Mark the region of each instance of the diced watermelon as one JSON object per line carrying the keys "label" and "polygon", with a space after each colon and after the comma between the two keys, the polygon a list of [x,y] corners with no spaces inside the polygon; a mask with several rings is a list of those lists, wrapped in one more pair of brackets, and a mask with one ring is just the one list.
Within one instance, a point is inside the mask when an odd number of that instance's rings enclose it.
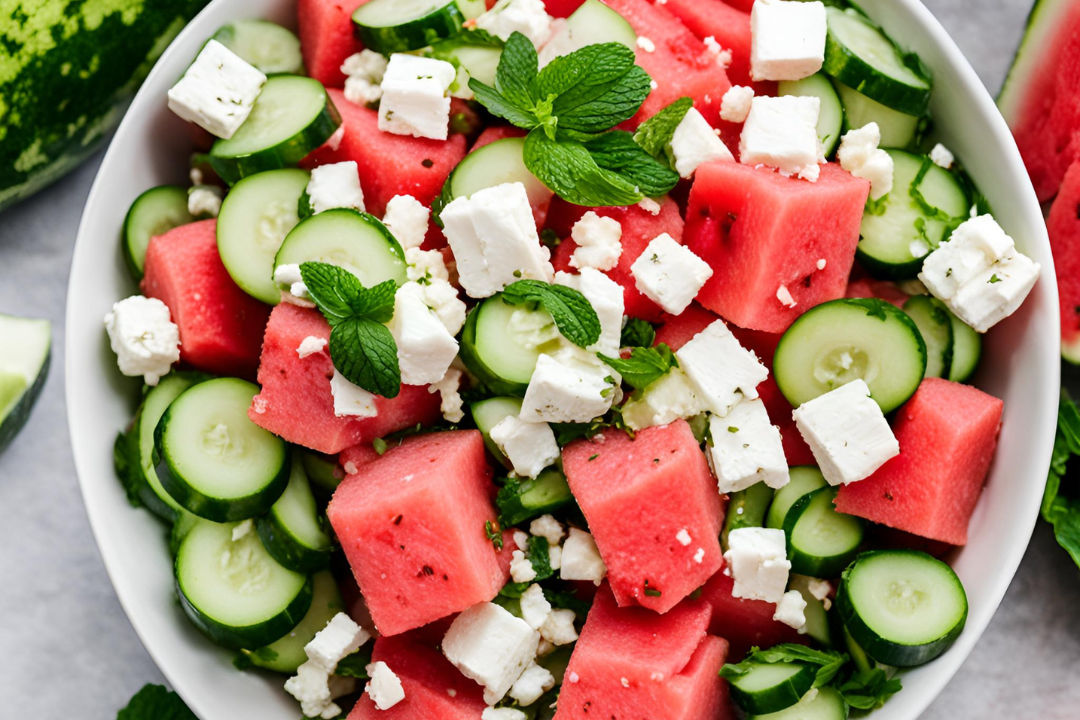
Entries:
{"label": "diced watermelon", "polygon": [[732,7],[748,14],[751,12],[755,0],[725,0],[726,4]]}
{"label": "diced watermelon", "polygon": [[446,179],[465,154],[466,140],[462,134],[451,134],[447,141],[422,139],[379,131],[377,112],[347,101],[342,91],[331,89],[327,91],[342,117],[343,135],[335,137],[309,155],[301,164],[305,168],[351,160],[357,162],[366,205],[369,212],[381,217],[389,200],[398,193],[411,195],[428,207],[440,192]]}
{"label": "diced watermelon", "polygon": [[181,341],[181,362],[194,368],[215,374],[253,378],[258,367],[263,332],[271,309],[236,286],[222,262],[217,247],[216,220],[207,220],[178,227],[151,239],[146,255],[144,277],[139,288],[145,296],[158,299],[169,307],[173,323],[177,324]]}
{"label": "diced watermelon", "polygon": [[713,608],[708,632],[724,638],[730,643],[730,657],[736,662],[741,660],[753,646],[765,648],[784,643],[796,643],[807,644],[807,638],[788,625],[772,620],[776,610],[776,604],[757,600],[740,599],[732,597],[733,579],[720,570],[703,586],[701,599]]}
{"label": "diced watermelon", "polygon": [[693,302],[679,315],[664,314],[661,319],[663,324],[656,331],[655,344],[667,344],[673,352],[678,350],[700,332],[717,320],[718,316]]}
{"label": "diced watermelon", "polygon": [[[681,242],[683,235],[683,221],[676,204],[668,197],[661,202],[661,210],[656,216],[638,206],[595,208],[597,215],[616,219],[622,226],[622,252],[617,266],[606,274],[624,288],[625,313],[629,316],[654,321],[661,319],[662,311],[658,305],[637,290],[631,267],[653,239],[664,233]],[[552,261],[556,270],[576,272],[568,263],[577,245],[568,235],[573,224],[589,209],[553,202],[551,211],[559,213],[559,223],[564,225],[569,221],[566,233],[559,235],[565,238],[553,252]]]}
{"label": "diced watermelon", "polygon": [[338,457],[339,464],[347,475],[355,474],[364,466],[376,460],[381,457],[371,444],[365,443],[349,447],[341,451]]}
{"label": "diced watermelon", "polygon": [[583,4],[585,0],[545,0],[545,8],[548,14],[557,18],[567,18]]}
{"label": "diced watermelon", "polygon": [[1059,293],[1062,343],[1062,356],[1072,363],[1080,363],[1080,163],[1074,163],[1066,174],[1060,191],[1051,208],[1047,223]]}
{"label": "diced watermelon", "polygon": [[440,419],[440,398],[425,386],[403,386],[396,399],[377,398],[375,402],[379,414],[372,418],[337,417],[334,413],[330,379],[334,372],[328,352],[320,352],[301,359],[296,351],[300,343],[309,336],[327,339],[331,329],[319,311],[283,303],[275,307],[266,329],[258,377],[262,392],[254,398],[249,414],[253,422],[290,442],[327,454],[335,454],[348,448],[418,424],[430,424]]}
{"label": "diced watermelon", "polygon": [[361,51],[363,46],[354,36],[351,14],[357,8],[370,0],[298,0],[297,9],[298,31],[305,68],[309,76],[332,88],[342,88],[346,78],[340,69],[345,60],[353,54]]}
{"label": "diced watermelon", "polygon": [[[698,168],[691,193],[684,244],[712,266],[714,273],[696,298],[702,305],[741,327],[775,333],[784,331],[801,313],[822,302],[843,297],[855,254],[869,183],[830,163],[822,166],[818,182],[784,177],[774,170],[718,161]],[[784,287],[797,305],[790,307],[778,298]]]}
{"label": "diced watermelon", "polygon": [[973,387],[937,378],[926,378],[908,402],[898,411],[894,426],[894,433],[900,445],[900,453],[867,479],[840,488],[834,503],[839,511],[923,537],[955,545],[966,545],[968,524],[986,478],[995,451],[1004,402]]}
{"label": "diced watermelon", "polygon": [[478,720],[486,707],[481,686],[462,675],[438,650],[406,637],[379,637],[375,642],[372,654],[372,662],[382,662],[400,678],[405,698],[387,710],[379,710],[365,691],[349,715],[347,720]]}
{"label": "diced watermelon", "polygon": [[895,283],[883,280],[876,280],[869,277],[851,278],[844,297],[851,298],[875,298],[883,300],[901,308],[910,296],[898,288]]}
{"label": "diced watermelon", "polygon": [[486,522],[496,523],[497,513],[492,502],[494,490],[482,435],[473,429],[413,436],[343,481],[336,491],[327,512],[334,531],[343,548],[380,634],[396,635],[494,598],[509,577],[485,531]]}
{"label": "diced watermelon", "polygon": [[470,149],[470,153],[487,145],[502,139],[526,137],[527,131],[517,127],[508,125],[493,125],[485,129],[477,138]]}
{"label": "diced watermelon", "polygon": [[[716,482],[689,425],[682,419],[670,425],[643,430],[632,440],[623,432],[608,432],[591,440],[577,441],[563,449],[563,466],[569,485],[583,512],[608,569],[608,579],[620,606],[640,605],[664,614],[701,585],[722,565],[722,558],[718,540],[723,512]],[[677,538],[685,531],[692,541],[685,545]]]}

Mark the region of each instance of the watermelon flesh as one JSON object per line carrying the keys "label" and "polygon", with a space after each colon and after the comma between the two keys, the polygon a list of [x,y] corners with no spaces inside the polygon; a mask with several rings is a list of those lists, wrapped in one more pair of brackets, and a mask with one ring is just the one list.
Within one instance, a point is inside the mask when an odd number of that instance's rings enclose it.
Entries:
{"label": "watermelon flesh", "polygon": [[[640,605],[665,614],[696,589],[722,565],[722,558],[718,539],[723,513],[716,482],[687,422],[680,420],[667,426],[649,428],[639,432],[633,440],[623,432],[608,432],[594,439],[575,442],[563,449],[563,466],[569,485],[583,512],[608,570],[608,579],[619,606]],[[684,546],[677,537],[684,530],[692,540]]]}
{"label": "watermelon flesh", "polygon": [[936,378],[926,378],[908,402],[898,411],[893,429],[900,446],[900,453],[867,479],[840,488],[834,503],[840,512],[853,515],[925,538],[959,546],[966,544],[968,525],[994,456],[1003,407],[1002,401],[970,386]]}
{"label": "watermelon flesh", "polygon": [[583,4],[585,0],[545,0],[545,9],[548,14],[557,18],[567,18]]}
{"label": "watermelon flesh", "polygon": [[270,314],[270,308],[247,294],[236,285],[223,265],[217,249],[216,220],[207,220],[181,226],[151,240],[146,253],[144,276],[140,288],[144,296],[158,299],[169,307],[173,322],[178,325],[181,342],[181,363],[214,374],[254,378],[258,365],[263,332]]}
{"label": "watermelon flesh", "polygon": [[[818,304],[844,296],[859,237],[859,230],[870,183],[847,173],[834,163],[822,165],[819,181],[813,183],[797,178],[787,178],[772,170],[719,161],[698,168],[690,197],[684,243],[713,268],[714,273],[697,297],[699,303],[740,327],[774,333],[783,332],[801,313]],[[781,288],[785,288],[797,305],[790,307],[780,300]]]}
{"label": "watermelon flesh", "polygon": [[733,579],[720,570],[703,586],[701,600],[709,604],[712,610],[708,632],[726,639],[730,646],[729,654],[732,662],[739,662],[754,646],[765,648],[784,643],[808,644],[808,639],[786,624],[773,620],[776,609],[776,604],[758,600],[739,599],[732,597]]}
{"label": "watermelon flesh", "polygon": [[901,309],[910,296],[898,288],[895,283],[883,280],[877,280],[867,277],[850,280],[845,294],[846,298],[874,298],[886,301]]}
{"label": "watermelon flesh", "polygon": [[1074,163],[1066,174],[1060,191],[1051,208],[1047,222],[1059,293],[1062,342],[1062,356],[1072,363],[1080,363],[1080,163]]}
{"label": "watermelon flesh", "polygon": [[341,482],[326,512],[344,551],[379,632],[383,635],[397,635],[494,598],[509,577],[485,531],[485,523],[498,521],[492,501],[494,490],[482,435],[473,429],[413,436]]}
{"label": "watermelon flesh", "polygon": [[330,326],[318,311],[283,303],[274,308],[266,329],[258,378],[261,388],[249,411],[249,417],[258,425],[290,442],[327,454],[336,454],[350,447],[420,424],[428,425],[441,419],[439,394],[430,393],[427,386],[403,385],[396,399],[376,398],[377,416],[371,418],[335,417],[330,382],[334,370],[328,351],[300,358],[296,350],[306,337],[329,338]]}
{"label": "watermelon flesh", "polygon": [[348,57],[363,50],[363,46],[354,36],[351,14],[357,8],[370,0],[297,0],[298,29],[304,65],[308,75],[330,88],[342,88],[346,78],[340,68]]}

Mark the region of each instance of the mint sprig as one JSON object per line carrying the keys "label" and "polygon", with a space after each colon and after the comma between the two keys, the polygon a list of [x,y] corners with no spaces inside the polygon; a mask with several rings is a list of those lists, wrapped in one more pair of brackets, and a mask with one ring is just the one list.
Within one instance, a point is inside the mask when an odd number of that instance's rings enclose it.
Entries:
{"label": "mint sprig", "polygon": [[598,357],[620,374],[625,382],[638,390],[643,390],[669,372],[673,368],[678,366],[678,362],[671,350],[666,344],[662,343],[656,347],[634,347],[629,358],[612,358],[597,352]]}
{"label": "mint sprig", "polygon": [[313,301],[331,326],[329,349],[333,365],[347,380],[369,392],[388,398],[396,397],[400,391],[401,381],[396,344],[392,335],[385,325],[393,316],[396,283],[391,280],[366,289],[353,274],[337,266],[316,262],[306,262],[300,265],[301,276]]}
{"label": "mint sprig", "polygon": [[198,720],[195,715],[177,694],[160,685],[147,684],[131,700],[128,705],[117,713],[117,720]]}
{"label": "mint sprig", "polygon": [[789,663],[799,663],[816,667],[817,674],[813,687],[817,688],[827,685],[835,678],[842,667],[849,659],[849,655],[827,650],[816,650],[802,645],[792,644],[781,644],[764,650],[754,647],[746,658],[739,664],[725,664],[720,671],[721,677],[730,680],[740,677],[762,664]]}
{"label": "mint sprig", "polygon": [[656,335],[655,329],[646,321],[639,318],[629,318],[624,326],[622,330],[620,343],[622,347],[652,347],[655,341]]}
{"label": "mint sprig", "polygon": [[640,125],[633,136],[634,141],[648,154],[658,160],[666,161],[666,146],[670,144],[676,130],[693,106],[693,100],[688,97],[682,97],[672,103]]}
{"label": "mint sprig", "polygon": [[541,281],[527,279],[514,282],[504,289],[501,296],[504,302],[511,305],[518,305],[535,303],[544,308],[552,317],[559,332],[571,342],[581,347],[587,347],[596,343],[600,339],[601,328],[598,316],[589,302],[581,292],[565,286],[548,284]]}

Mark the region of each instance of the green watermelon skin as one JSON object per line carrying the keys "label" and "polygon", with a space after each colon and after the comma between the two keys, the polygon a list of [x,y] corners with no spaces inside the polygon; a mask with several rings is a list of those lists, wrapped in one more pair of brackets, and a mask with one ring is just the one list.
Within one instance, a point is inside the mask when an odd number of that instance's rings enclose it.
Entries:
{"label": "green watermelon skin", "polygon": [[204,7],[209,0],[38,0],[15,0],[0,11],[0,67],[0,197],[0,211],[50,184],[82,162],[118,123],[128,102],[162,52],[188,21]]}

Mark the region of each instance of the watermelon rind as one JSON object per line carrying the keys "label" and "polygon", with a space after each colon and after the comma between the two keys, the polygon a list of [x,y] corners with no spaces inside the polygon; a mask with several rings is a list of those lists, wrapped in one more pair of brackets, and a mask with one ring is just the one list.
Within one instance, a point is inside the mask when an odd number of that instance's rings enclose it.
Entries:
{"label": "watermelon rind", "polygon": [[0,315],[0,453],[11,442],[25,424],[35,403],[45,385],[51,358],[51,324],[46,320],[34,320]]}
{"label": "watermelon rind", "polygon": [[1050,38],[1062,29],[1062,21],[1076,4],[1068,0],[1036,0],[1026,22],[1026,27],[1010,69],[997,99],[998,106],[1010,127],[1014,127],[1019,118],[1024,98],[1024,90],[1029,86],[1029,78],[1036,72],[1047,48],[1051,46]]}

